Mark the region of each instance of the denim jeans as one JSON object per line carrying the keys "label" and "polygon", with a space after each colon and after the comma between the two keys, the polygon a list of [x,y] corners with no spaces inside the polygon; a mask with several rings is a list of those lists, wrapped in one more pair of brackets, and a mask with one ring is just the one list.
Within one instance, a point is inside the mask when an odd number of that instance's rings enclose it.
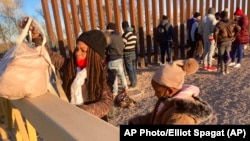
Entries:
{"label": "denim jeans", "polygon": [[164,43],[160,44],[161,59],[161,63],[164,64],[165,62],[165,55],[168,55],[166,56],[166,60],[169,64],[172,60],[171,57],[171,49],[172,43],[170,42],[165,42],[167,43],[162,44]]}
{"label": "denim jeans", "polygon": [[238,44],[240,45],[234,44],[232,46],[232,50],[231,54],[232,62],[234,62],[237,57],[237,63],[239,63],[240,64],[243,57],[243,50],[244,44]]}
{"label": "denim jeans", "polygon": [[131,87],[135,87],[137,83],[137,78],[136,73],[137,75],[136,68],[136,56],[135,52],[124,52],[124,62],[127,73],[129,77],[130,85]]}
{"label": "denim jeans", "polygon": [[112,91],[114,95],[117,95],[118,93],[118,76],[121,80],[122,88],[127,89],[128,87],[127,82],[124,71],[123,63],[123,59],[121,58],[113,61],[109,61],[108,64],[108,69],[115,71],[116,71],[116,75],[113,86],[113,90]]}
{"label": "denim jeans", "polygon": [[203,58],[204,56],[203,60],[204,66],[212,66],[212,61],[215,50],[215,42],[213,41],[207,41],[209,42],[204,42],[204,51]]}

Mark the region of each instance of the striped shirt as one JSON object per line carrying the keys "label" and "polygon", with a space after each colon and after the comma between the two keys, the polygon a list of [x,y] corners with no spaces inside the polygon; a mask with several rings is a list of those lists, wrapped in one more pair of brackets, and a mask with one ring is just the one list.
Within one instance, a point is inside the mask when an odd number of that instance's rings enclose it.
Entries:
{"label": "striped shirt", "polygon": [[124,52],[130,52],[135,51],[135,47],[137,42],[137,37],[133,32],[129,31],[125,31],[122,36],[124,44],[125,45]]}

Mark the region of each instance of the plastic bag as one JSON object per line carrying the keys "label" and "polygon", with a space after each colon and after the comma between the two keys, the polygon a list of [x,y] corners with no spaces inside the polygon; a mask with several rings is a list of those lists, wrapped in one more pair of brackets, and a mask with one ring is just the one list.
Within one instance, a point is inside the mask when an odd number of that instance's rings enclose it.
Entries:
{"label": "plastic bag", "polygon": [[[51,62],[50,58],[46,49],[44,46],[46,42],[46,38],[44,32],[39,24],[33,19],[29,18],[28,22],[20,35],[16,41],[16,45],[9,49],[5,54],[0,62],[0,97],[6,98],[11,100],[18,99],[25,97],[31,98],[36,97],[40,95],[45,94],[49,91],[53,91],[54,94],[58,89],[50,89],[54,88],[51,83],[51,75],[56,79],[55,73],[55,69]],[[43,37],[43,41],[41,46],[35,47],[31,43],[23,41],[27,34],[32,21],[37,25],[38,25],[39,29],[42,33]],[[55,83],[56,85],[56,80],[53,80]]]}

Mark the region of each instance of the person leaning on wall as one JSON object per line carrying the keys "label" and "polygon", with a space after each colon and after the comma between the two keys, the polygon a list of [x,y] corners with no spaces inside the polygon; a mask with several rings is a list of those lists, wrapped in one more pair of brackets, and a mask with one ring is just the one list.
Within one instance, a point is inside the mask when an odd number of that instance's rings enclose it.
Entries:
{"label": "person leaning on wall", "polygon": [[[89,30],[81,33],[76,40],[76,47],[73,52],[71,58],[68,59],[55,52],[52,51],[46,46],[52,62],[56,68],[63,74],[62,78],[64,91],[65,91],[71,104],[77,105],[81,109],[86,111],[93,115],[106,121],[108,121],[107,115],[113,103],[112,94],[108,86],[107,79],[107,74],[106,69],[104,64],[105,56],[105,49],[108,44],[108,37],[102,31],[98,30]],[[30,29],[32,33],[32,40],[35,44],[35,46],[39,46],[42,42],[42,37],[34,24],[33,23]],[[29,18],[24,18],[24,19],[19,25],[22,29],[26,24]]]}

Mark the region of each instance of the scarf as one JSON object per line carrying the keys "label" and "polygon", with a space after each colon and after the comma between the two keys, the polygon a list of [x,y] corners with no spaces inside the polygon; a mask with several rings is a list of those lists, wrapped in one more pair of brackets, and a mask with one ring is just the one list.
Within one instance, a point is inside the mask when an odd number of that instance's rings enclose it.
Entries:
{"label": "scarf", "polygon": [[75,78],[72,84],[71,85],[71,99],[70,103],[76,105],[80,105],[84,103],[84,101],[82,95],[82,85],[84,84],[85,80],[87,77],[87,73],[86,68],[85,68],[81,70],[78,66],[77,71],[77,73]]}

